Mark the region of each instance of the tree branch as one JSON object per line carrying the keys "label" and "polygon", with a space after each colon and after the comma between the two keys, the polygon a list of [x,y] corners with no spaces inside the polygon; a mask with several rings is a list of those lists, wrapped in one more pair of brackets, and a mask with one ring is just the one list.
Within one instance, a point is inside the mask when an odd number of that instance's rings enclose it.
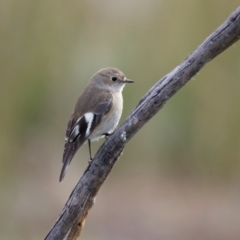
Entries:
{"label": "tree branch", "polygon": [[99,149],[92,162],[88,167],[74,189],[55,224],[46,237],[45,240],[75,239],[80,235],[84,222],[91,207],[93,206],[94,200],[101,186],[110,172],[114,164],[121,154],[126,144],[141,128],[150,119],[160,110],[170,97],[171,97],[182,87],[208,62],[228,48],[240,38],[240,7],[235,10],[223,24],[216,30],[192,53],[178,66],[168,74],[156,83],[142,99],[124,123],[115,131],[113,135],[109,137]]}

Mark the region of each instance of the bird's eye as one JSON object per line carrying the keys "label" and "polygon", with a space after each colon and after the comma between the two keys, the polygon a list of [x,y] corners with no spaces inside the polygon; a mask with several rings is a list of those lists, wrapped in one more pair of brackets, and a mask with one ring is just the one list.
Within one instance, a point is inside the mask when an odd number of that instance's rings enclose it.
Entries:
{"label": "bird's eye", "polygon": [[117,77],[112,77],[112,79],[111,77],[112,81],[116,81],[117,79]]}

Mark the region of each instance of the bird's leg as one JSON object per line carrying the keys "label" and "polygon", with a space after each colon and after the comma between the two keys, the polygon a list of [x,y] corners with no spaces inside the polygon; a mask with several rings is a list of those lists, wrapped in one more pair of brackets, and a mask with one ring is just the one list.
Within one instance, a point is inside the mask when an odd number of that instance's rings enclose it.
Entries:
{"label": "bird's leg", "polygon": [[88,144],[89,150],[90,158],[88,162],[89,162],[89,165],[92,161],[91,148],[91,142],[88,138]]}

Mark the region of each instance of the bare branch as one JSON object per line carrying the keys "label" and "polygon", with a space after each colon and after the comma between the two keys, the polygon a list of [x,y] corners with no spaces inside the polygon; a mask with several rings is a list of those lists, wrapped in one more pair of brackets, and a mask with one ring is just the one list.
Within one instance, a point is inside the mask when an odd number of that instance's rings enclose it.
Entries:
{"label": "bare branch", "polygon": [[117,129],[113,135],[108,138],[98,151],[92,162],[88,167],[74,189],[60,215],[55,224],[46,237],[45,240],[75,239],[80,235],[83,224],[98,192],[98,191],[111,170],[114,164],[121,154],[126,144],[141,128],[151,118],[160,110],[170,97],[171,97],[193,77],[204,65],[229,47],[240,38],[240,8],[239,6],[220,27],[216,30],[192,53],[177,67],[156,83],[142,99],[124,123]]}

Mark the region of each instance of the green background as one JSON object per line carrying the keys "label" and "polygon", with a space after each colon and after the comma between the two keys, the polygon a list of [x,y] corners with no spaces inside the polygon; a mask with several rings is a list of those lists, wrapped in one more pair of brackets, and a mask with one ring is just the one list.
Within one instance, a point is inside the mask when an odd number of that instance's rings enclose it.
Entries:
{"label": "green background", "polygon": [[[126,86],[124,90],[124,109],[121,123],[127,117],[145,93],[151,88],[153,84],[178,65],[237,8],[239,1],[211,0],[193,1],[189,0],[141,1],[134,0],[72,1],[3,0],[0,4],[0,112],[1,116],[0,143],[0,239],[8,240],[17,239],[43,239],[57,218],[72,190],[87,166],[88,156],[88,148],[85,144],[75,157],[62,183],[58,182],[61,166],[65,129],[76,100],[92,75],[101,68],[112,66],[121,69],[128,78],[135,80],[135,84]],[[179,92],[171,98],[160,112],[140,130],[127,145],[122,156],[113,169],[98,195],[95,204],[88,217],[81,239],[92,240],[178,239],[182,240],[201,239],[240,239],[240,233],[240,85],[240,44],[236,44],[208,64]],[[97,151],[103,140],[92,144],[93,152]]]}

